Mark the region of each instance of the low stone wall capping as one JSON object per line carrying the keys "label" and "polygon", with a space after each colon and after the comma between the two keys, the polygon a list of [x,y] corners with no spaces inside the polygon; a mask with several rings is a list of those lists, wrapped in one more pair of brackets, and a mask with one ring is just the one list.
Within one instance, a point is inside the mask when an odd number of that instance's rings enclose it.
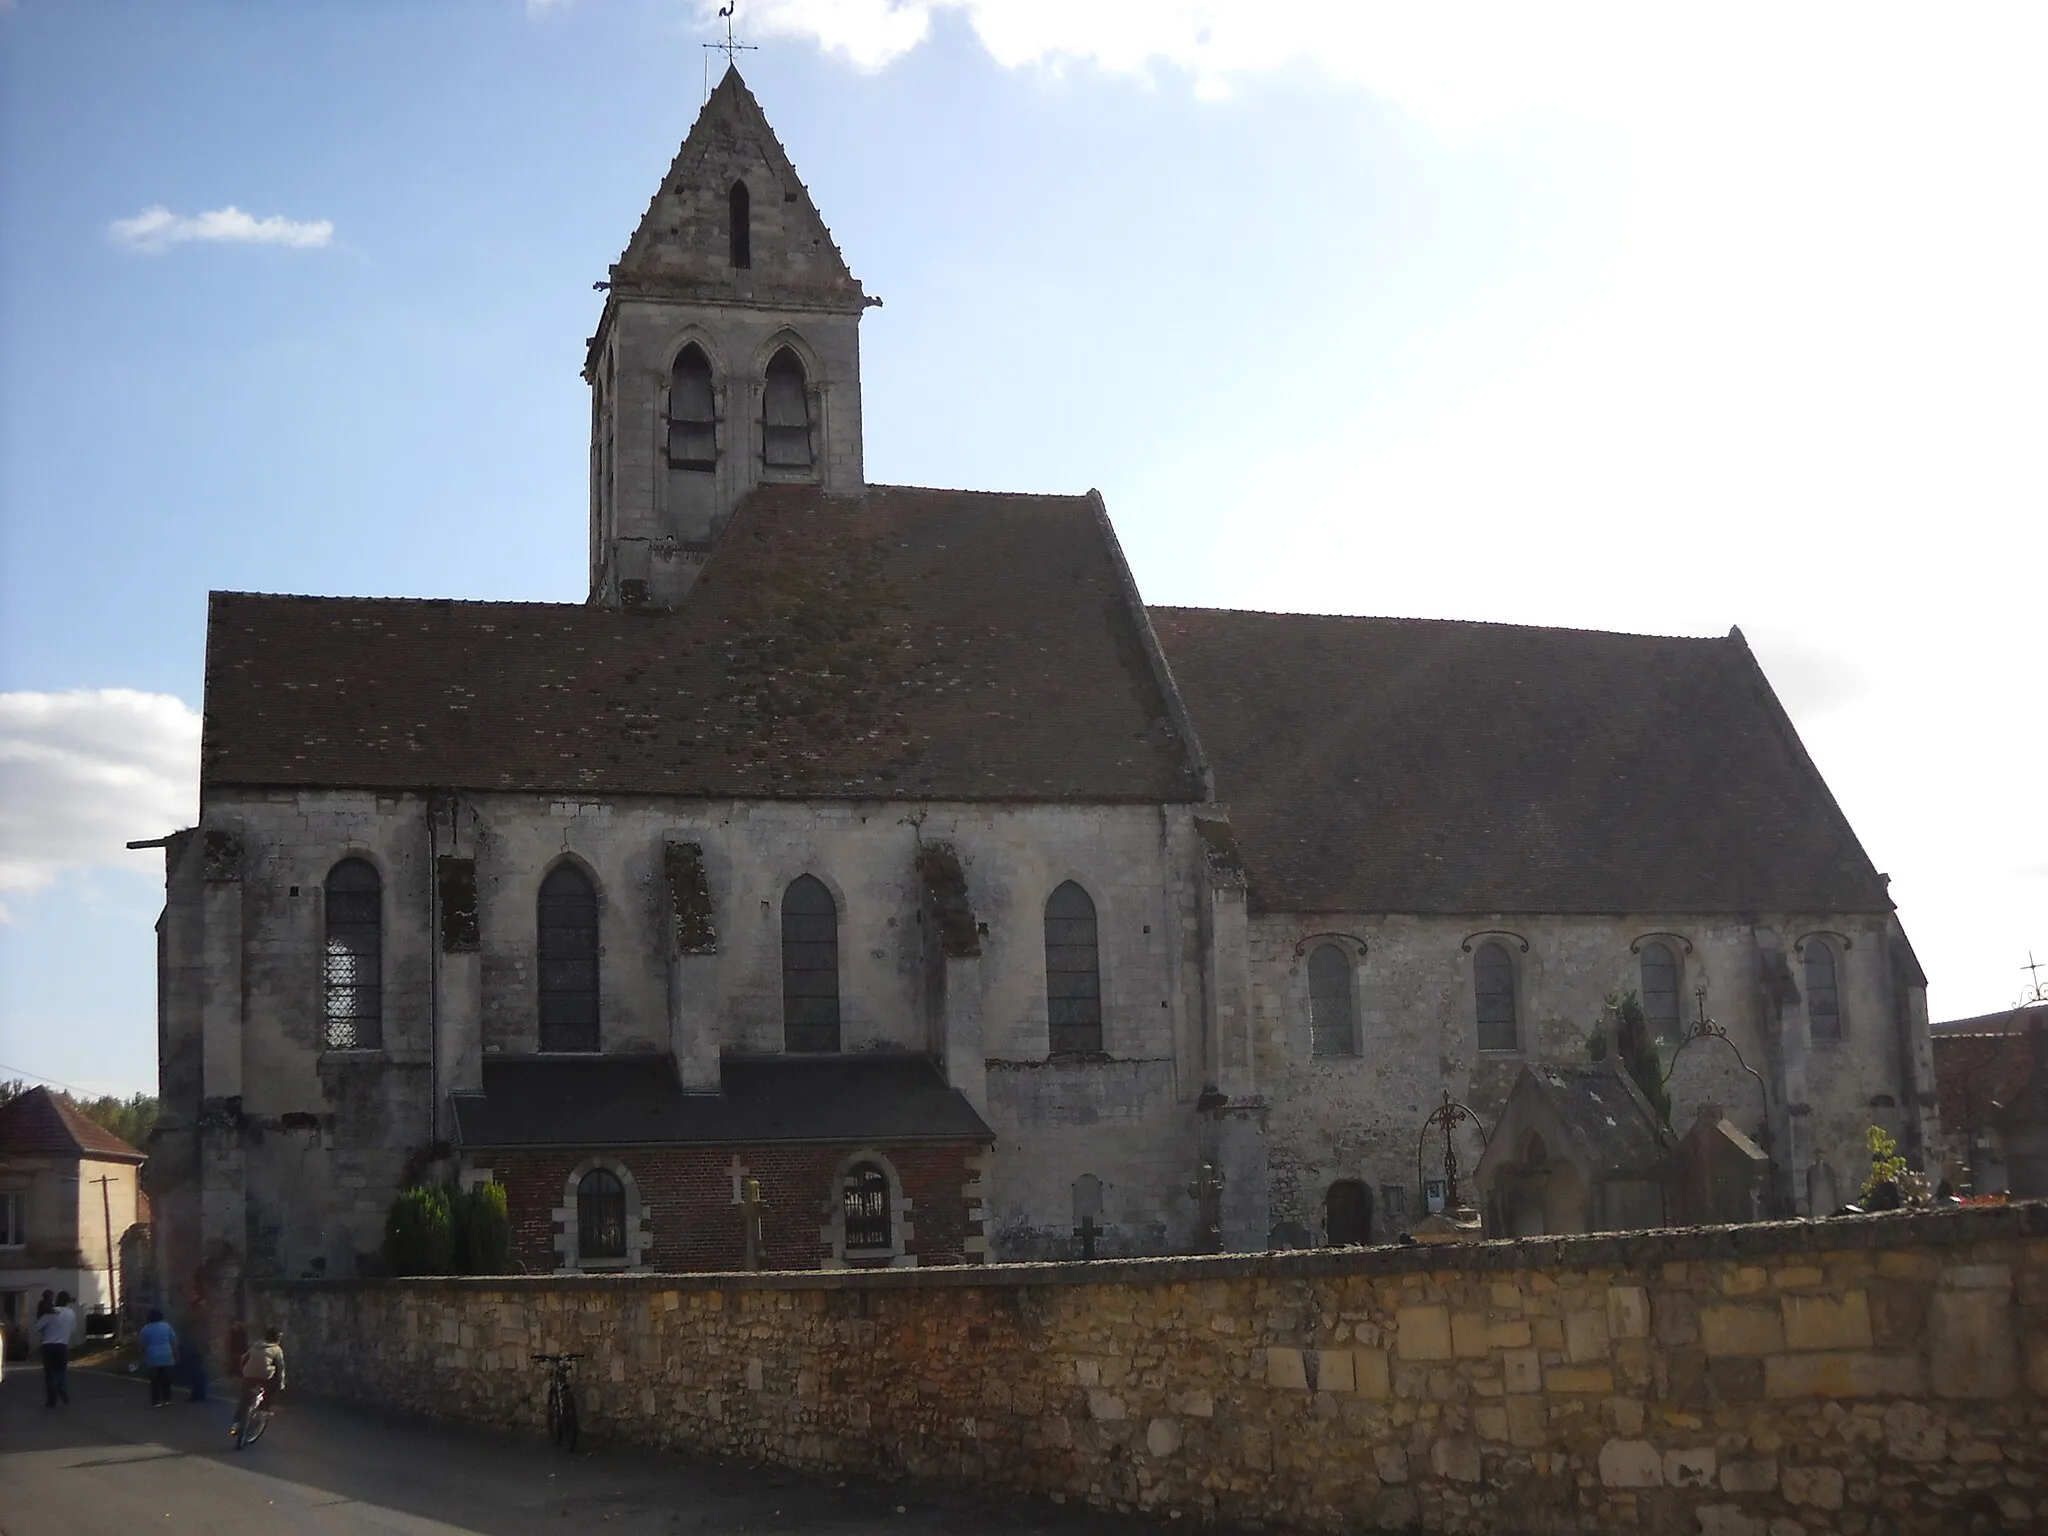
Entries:
{"label": "low stone wall capping", "polygon": [[296,1385],[321,1393],[539,1432],[543,1381],[530,1352],[583,1349],[578,1398],[588,1432],[805,1468],[949,1480],[1128,1509],[1291,1528],[1537,1533],[1612,1529],[1705,1536],[2048,1530],[2048,1204],[1858,1218],[1405,1248],[881,1271],[506,1277],[280,1283],[256,1288],[252,1310],[286,1329]]}

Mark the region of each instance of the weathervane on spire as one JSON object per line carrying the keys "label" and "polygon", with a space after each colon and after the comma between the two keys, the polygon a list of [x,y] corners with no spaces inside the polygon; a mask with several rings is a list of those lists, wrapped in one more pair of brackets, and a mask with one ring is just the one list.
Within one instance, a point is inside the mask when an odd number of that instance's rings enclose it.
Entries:
{"label": "weathervane on spire", "polygon": [[756,45],[737,44],[734,34],[734,16],[738,0],[727,0],[718,10],[717,15],[725,21],[727,36],[724,42],[708,42],[702,45],[707,50],[723,52],[727,56],[729,67],[736,66],[736,53],[742,51],[757,51]]}

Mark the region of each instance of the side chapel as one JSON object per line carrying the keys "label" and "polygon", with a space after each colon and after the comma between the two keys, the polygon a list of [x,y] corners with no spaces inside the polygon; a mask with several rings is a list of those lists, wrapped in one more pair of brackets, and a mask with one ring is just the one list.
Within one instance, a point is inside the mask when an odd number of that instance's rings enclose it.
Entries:
{"label": "side chapel", "polygon": [[868,298],[737,71],[717,85],[614,267],[584,366],[591,402],[588,602],[584,605],[213,594],[209,613],[200,822],[169,837],[160,942],[162,1119],[150,1163],[164,1273],[175,1297],[255,1274],[344,1276],[372,1268],[393,1194],[416,1178],[499,1179],[510,1193],[517,1263],[530,1272],[738,1267],[746,1250],[745,1190],[758,1187],[761,1258],[768,1266],[909,1265],[1387,1241],[1424,1213],[1417,1128],[1448,1092],[1492,1123],[1527,1065],[1582,1062],[1608,996],[1633,990],[1666,1049],[1703,1017],[1727,1032],[1679,1055],[1670,1086],[1679,1126],[1710,1103],[1770,1154],[1776,1210],[1824,1209],[1859,1176],[1867,1124],[1885,1124],[1916,1157],[1935,1134],[1924,981],[1886,891],[1742,638],[1665,638],[1485,624],[1147,607],[1099,495],[1019,495],[872,485],[863,478],[859,333]]}

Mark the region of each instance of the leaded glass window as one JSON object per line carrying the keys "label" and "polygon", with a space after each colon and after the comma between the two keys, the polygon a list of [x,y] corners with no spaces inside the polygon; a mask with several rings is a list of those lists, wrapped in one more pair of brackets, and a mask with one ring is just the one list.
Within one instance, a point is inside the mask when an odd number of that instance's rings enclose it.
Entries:
{"label": "leaded glass window", "polygon": [[805,875],[792,882],[785,892],[782,909],[782,954],[786,1050],[792,1052],[837,1052],[840,1042],[839,983],[836,904],[828,888],[816,877]]}
{"label": "leaded glass window", "polygon": [[1654,1037],[1666,1039],[1675,1038],[1679,1032],[1680,1012],[1678,962],[1671,948],[1662,941],[1653,940],[1643,946],[1640,954],[1641,1000],[1646,1024]]}
{"label": "leaded glass window", "polygon": [[325,884],[323,969],[325,1045],[331,1049],[368,1049],[381,1044],[381,882],[375,867],[361,858],[343,859],[331,869]]}
{"label": "leaded glass window", "polygon": [[1094,902],[1080,885],[1069,880],[1058,887],[1047,901],[1044,918],[1050,1052],[1055,1054],[1098,1053],[1103,1050],[1103,1037],[1097,919]]}
{"label": "leaded glass window", "polygon": [[1479,1049],[1484,1050],[1515,1050],[1518,1044],[1514,971],[1504,946],[1489,940],[1478,948],[1473,962]]}
{"label": "leaded glass window", "polygon": [[1337,943],[1322,943],[1310,952],[1308,967],[1310,998],[1312,1055],[1320,1057],[1349,1056],[1357,1054],[1353,1005],[1352,965],[1350,955]]}
{"label": "leaded glass window", "polygon": [[1839,1040],[1843,1035],[1840,1001],[1837,958],[1831,946],[1817,938],[1806,941],[1803,950],[1806,998],[1811,1037],[1817,1040]]}
{"label": "leaded glass window", "polygon": [[599,919],[596,892],[588,877],[573,864],[558,865],[542,882],[538,903],[539,1042],[542,1051],[595,1051],[599,1049]]}

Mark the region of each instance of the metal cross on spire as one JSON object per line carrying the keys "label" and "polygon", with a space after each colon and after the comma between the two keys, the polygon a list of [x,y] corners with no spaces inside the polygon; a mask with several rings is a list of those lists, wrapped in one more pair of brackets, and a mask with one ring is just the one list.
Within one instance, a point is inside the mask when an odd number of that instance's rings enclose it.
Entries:
{"label": "metal cross on spire", "polygon": [[723,42],[708,42],[702,45],[707,50],[723,52],[727,56],[729,67],[736,66],[736,54],[741,51],[757,51],[756,45],[738,44],[734,37],[734,16],[738,0],[728,0],[718,9],[717,15],[725,21],[727,37]]}

